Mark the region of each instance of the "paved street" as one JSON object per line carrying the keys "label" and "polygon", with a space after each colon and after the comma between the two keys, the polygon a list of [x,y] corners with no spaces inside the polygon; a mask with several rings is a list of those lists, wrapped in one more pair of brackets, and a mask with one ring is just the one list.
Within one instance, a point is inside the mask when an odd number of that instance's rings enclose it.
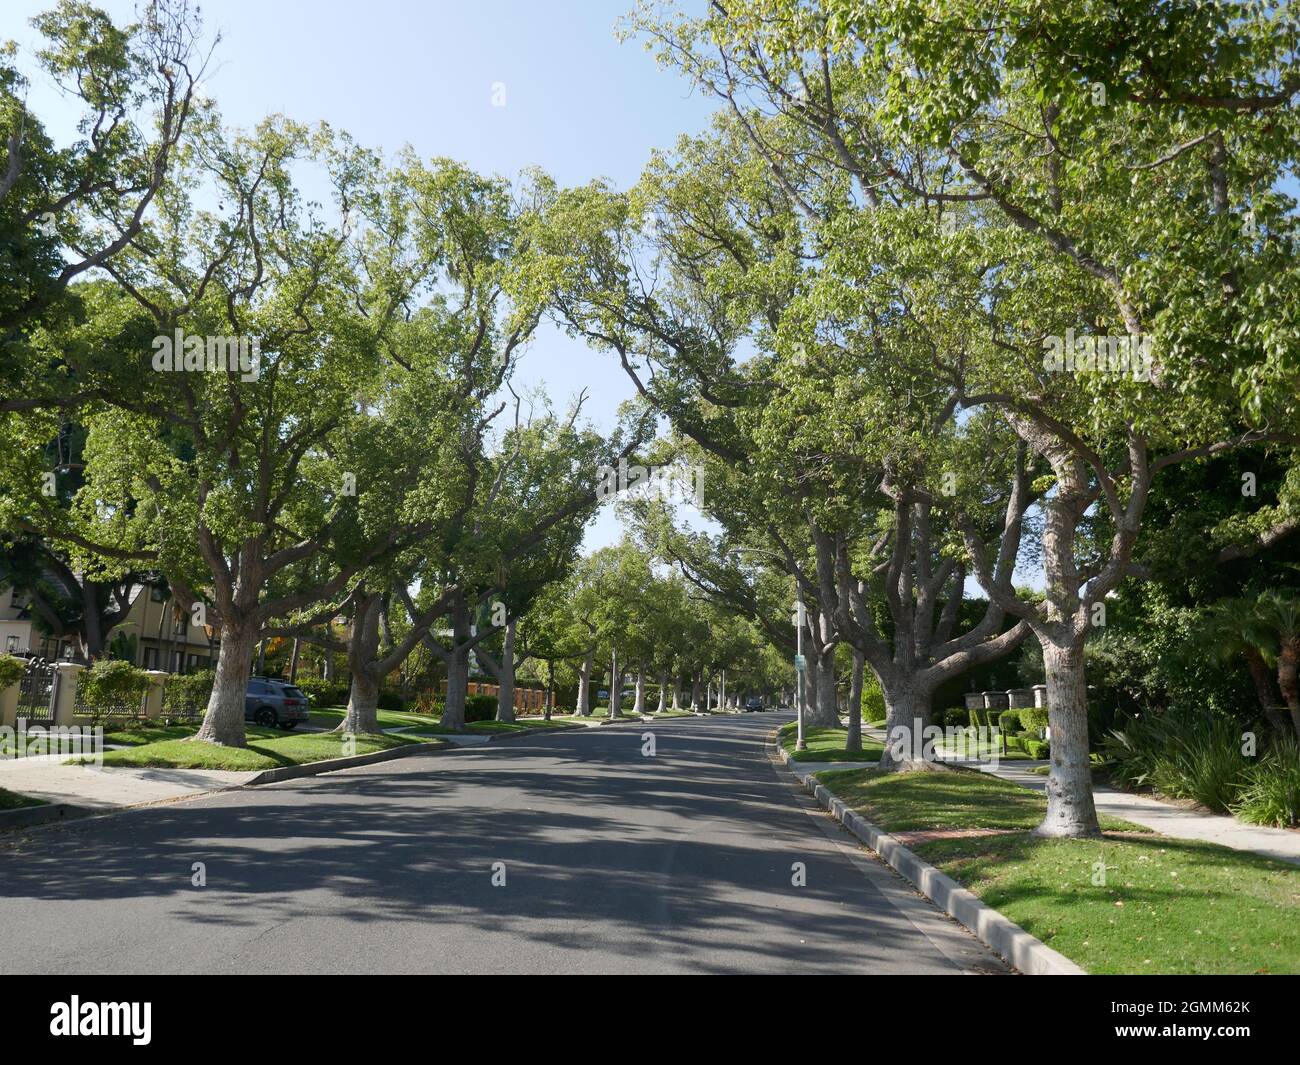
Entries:
{"label": "paved street", "polygon": [[[786,715],[756,714],[566,731],[167,804],[0,838],[0,972],[220,972],[800,972],[943,973],[1003,971],[999,962],[970,935],[943,916],[814,807],[765,754],[764,737]],[[794,862],[806,864],[807,886],[791,886]],[[642,757],[642,733],[653,731],[658,753]],[[206,887],[191,886],[195,862],[206,865]],[[492,885],[496,862],[504,863],[505,885]]]}

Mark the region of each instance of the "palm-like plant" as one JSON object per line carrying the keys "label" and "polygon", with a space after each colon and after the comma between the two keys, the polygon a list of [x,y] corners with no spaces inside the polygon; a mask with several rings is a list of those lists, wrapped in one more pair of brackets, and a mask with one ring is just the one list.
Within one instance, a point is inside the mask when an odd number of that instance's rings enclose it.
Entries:
{"label": "palm-like plant", "polygon": [[1203,634],[1216,657],[1226,661],[1241,655],[1247,663],[1260,705],[1274,727],[1283,731],[1285,723],[1280,711],[1283,707],[1288,711],[1294,731],[1300,738],[1300,683],[1296,677],[1300,659],[1300,598],[1272,589],[1255,596],[1221,600],[1212,607],[1206,617]]}

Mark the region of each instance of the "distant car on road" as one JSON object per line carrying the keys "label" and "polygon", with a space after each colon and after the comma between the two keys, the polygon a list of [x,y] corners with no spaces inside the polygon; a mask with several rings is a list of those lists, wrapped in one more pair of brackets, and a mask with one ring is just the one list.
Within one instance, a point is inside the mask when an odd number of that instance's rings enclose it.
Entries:
{"label": "distant car on road", "polygon": [[751,697],[746,700],[745,706],[745,710],[749,712],[760,711],[764,709],[763,701],[761,697]]}
{"label": "distant car on road", "polygon": [[601,689],[597,691],[597,697],[598,701],[608,700],[609,696],[609,691],[605,689]]}
{"label": "distant car on road", "polygon": [[309,710],[307,695],[299,688],[277,679],[254,677],[249,680],[245,701],[245,721],[251,720],[264,727],[278,727],[291,730],[300,722],[308,720]]}

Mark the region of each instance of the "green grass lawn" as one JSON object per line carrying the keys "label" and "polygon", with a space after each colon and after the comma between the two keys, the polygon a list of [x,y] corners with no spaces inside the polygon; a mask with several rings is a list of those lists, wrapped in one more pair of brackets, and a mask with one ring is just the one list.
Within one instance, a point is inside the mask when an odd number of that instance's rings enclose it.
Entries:
{"label": "green grass lawn", "polygon": [[[411,726],[428,726],[437,725],[438,717],[408,711],[394,711],[379,709],[377,713],[377,723],[381,729]],[[308,725],[329,729],[336,727],[345,718],[346,707],[314,708],[310,710]]]}
{"label": "green grass lawn", "polygon": [[250,726],[247,730],[248,745],[244,748],[231,748],[183,739],[166,739],[104,753],[104,766],[141,766],[252,771],[312,762],[353,754],[360,755],[393,748],[420,741],[389,734],[356,735],[354,749],[344,752],[342,735],[333,733],[292,734]]}
{"label": "green grass lawn", "polygon": [[1095,840],[1038,839],[1029,834],[1047,807],[1043,795],[975,772],[924,772],[884,775],[869,771],[826,771],[818,779],[874,823],[893,831],[951,828],[1011,829],[1006,835],[946,839],[912,843],[909,847],[1032,934],[1095,974],[1300,973],[1300,867],[1205,843],[1175,840],[1103,817],[1104,838]]}
{"label": "green grass lawn", "polygon": [[10,810],[42,805],[46,805],[45,801],[8,791],[0,787],[0,811]]}
{"label": "green grass lawn", "polygon": [[[819,780],[875,824],[890,831],[910,831],[953,828],[972,828],[1030,830],[1042,821],[1047,801],[1041,794],[987,774],[969,770],[941,770],[883,774],[873,770],[831,770],[817,774]],[[1103,830],[1146,832],[1141,826],[1113,818],[1102,818]]]}
{"label": "green grass lawn", "polygon": [[797,739],[797,721],[782,726],[779,732],[779,739],[783,747],[797,762],[821,762],[852,761],[873,762],[878,760],[883,750],[882,745],[866,736],[862,738],[861,751],[849,752],[846,747],[847,730],[842,728],[805,727],[806,750],[801,752],[795,750]]}

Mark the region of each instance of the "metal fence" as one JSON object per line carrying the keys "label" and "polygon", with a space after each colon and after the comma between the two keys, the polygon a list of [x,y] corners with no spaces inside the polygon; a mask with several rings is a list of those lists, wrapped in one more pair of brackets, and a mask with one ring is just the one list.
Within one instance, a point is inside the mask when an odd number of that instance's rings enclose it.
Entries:
{"label": "metal fence", "polygon": [[89,698],[79,684],[74,703],[74,715],[87,717],[93,720],[116,719],[138,720],[145,718],[147,705],[147,690],[139,699],[119,702],[103,702]]}
{"label": "metal fence", "polygon": [[198,721],[206,709],[208,698],[190,688],[164,683],[161,716],[165,719],[175,721]]}
{"label": "metal fence", "polygon": [[54,722],[55,682],[56,671],[53,664],[41,659],[31,659],[27,663],[24,673],[19,683],[19,692],[17,716],[32,722]]}

